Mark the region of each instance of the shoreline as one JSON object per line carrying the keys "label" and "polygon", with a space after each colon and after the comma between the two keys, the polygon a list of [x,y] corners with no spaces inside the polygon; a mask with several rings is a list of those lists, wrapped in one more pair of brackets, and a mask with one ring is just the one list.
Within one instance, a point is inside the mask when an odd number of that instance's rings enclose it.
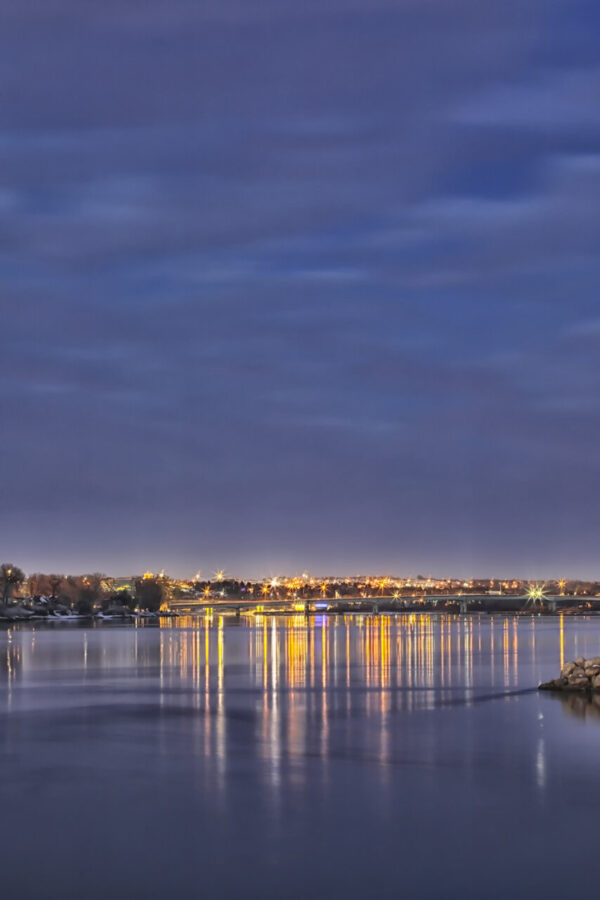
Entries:
{"label": "shoreline", "polygon": [[0,617],[0,630],[24,626],[53,628],[57,625],[96,628],[101,626],[166,627],[176,627],[180,623],[187,628],[190,620],[201,623],[216,617],[239,622],[260,617],[299,617],[306,620],[327,617],[336,618],[342,616],[377,618],[383,616],[401,617],[415,615],[424,616],[452,616],[458,618],[492,618],[496,617],[522,619],[546,618],[554,619],[566,616],[570,618],[600,618],[600,611],[589,610],[561,611],[549,611],[497,609],[493,610],[468,610],[461,612],[455,609],[430,608],[400,609],[366,609],[298,610],[277,608],[262,610],[251,608],[236,610],[216,606],[192,612],[149,615],[129,615],[102,617],[96,615],[44,616],[17,617],[12,619]]}

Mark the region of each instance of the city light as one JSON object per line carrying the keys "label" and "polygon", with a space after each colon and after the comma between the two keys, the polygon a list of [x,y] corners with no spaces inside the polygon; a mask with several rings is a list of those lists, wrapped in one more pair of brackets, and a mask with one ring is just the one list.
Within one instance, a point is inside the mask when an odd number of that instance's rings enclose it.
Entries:
{"label": "city light", "polygon": [[534,584],[529,587],[527,594],[527,602],[532,606],[541,605],[545,598],[544,585]]}

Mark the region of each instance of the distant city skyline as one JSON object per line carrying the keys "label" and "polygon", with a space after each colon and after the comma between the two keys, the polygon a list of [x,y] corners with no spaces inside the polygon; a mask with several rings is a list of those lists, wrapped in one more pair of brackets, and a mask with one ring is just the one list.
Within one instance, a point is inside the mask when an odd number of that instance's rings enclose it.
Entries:
{"label": "distant city skyline", "polygon": [[77,576],[95,573],[100,573],[110,578],[125,579],[147,575],[160,576],[183,581],[208,581],[216,583],[221,580],[256,581],[295,577],[313,581],[323,579],[373,579],[385,577],[394,580],[417,581],[451,581],[456,582],[483,581],[506,582],[515,581],[544,582],[575,581],[600,581],[600,572],[591,575],[571,572],[558,574],[540,573],[536,575],[527,575],[511,572],[460,573],[443,571],[439,567],[434,570],[418,569],[413,570],[394,568],[344,570],[332,568],[271,568],[264,570],[259,567],[244,569],[233,567],[220,571],[216,569],[172,570],[164,566],[145,566],[114,570],[95,565],[75,568],[57,565],[40,565],[26,566],[21,559],[8,559],[2,561],[17,565],[29,576],[37,573],[71,575]]}

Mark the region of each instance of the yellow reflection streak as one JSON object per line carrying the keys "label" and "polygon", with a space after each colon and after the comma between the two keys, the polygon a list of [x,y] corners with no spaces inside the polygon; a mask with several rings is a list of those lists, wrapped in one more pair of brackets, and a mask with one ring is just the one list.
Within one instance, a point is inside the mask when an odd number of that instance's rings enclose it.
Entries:
{"label": "yellow reflection streak", "polygon": [[510,672],[509,667],[510,663],[509,656],[509,624],[508,619],[505,619],[503,627],[503,652],[504,674],[504,682],[505,686],[509,686],[510,682]]}
{"label": "yellow reflection streak", "polygon": [[561,614],[559,617],[559,625],[560,647],[560,671],[564,668],[565,661],[564,638],[564,616]]}
{"label": "yellow reflection streak", "polygon": [[223,624],[223,617],[219,617],[218,630],[218,691],[222,692],[223,688],[224,668],[224,647]]}
{"label": "yellow reflection streak", "polygon": [[351,683],[350,672],[350,629],[348,621],[347,622],[345,618],[344,624],[345,630],[345,641],[346,663],[346,685],[349,689]]}
{"label": "yellow reflection streak", "polygon": [[495,686],[495,647],[494,624],[494,619],[492,616],[490,619],[490,649],[491,671],[491,680],[492,686]]}
{"label": "yellow reflection streak", "polygon": [[263,689],[266,693],[268,686],[268,634],[266,618],[263,623]]}

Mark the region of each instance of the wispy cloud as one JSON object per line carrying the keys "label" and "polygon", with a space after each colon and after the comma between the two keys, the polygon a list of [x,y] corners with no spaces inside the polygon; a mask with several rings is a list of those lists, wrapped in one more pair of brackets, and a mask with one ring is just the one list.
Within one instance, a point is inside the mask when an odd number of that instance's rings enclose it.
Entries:
{"label": "wispy cloud", "polygon": [[[598,481],[597,342],[598,335],[600,138],[596,109],[598,82],[597,14],[584,0],[489,4],[466,0],[258,2],[252,0],[78,3],[74,0],[5,0],[0,35],[3,124],[0,133],[0,260],[3,349],[0,397],[7,428],[0,443],[3,471],[11,473],[0,510],[7,555],[33,566],[50,523],[61,517],[56,552],[65,562],[96,552],[107,569],[129,541],[196,570],[204,546],[223,559],[265,548],[288,559],[295,545],[318,566],[331,554],[355,567],[394,568],[402,545],[402,565],[456,569],[457,557],[518,569],[525,544],[550,561],[558,550],[591,559],[595,514],[583,501]],[[554,532],[544,524],[560,506],[561,524]]]}

